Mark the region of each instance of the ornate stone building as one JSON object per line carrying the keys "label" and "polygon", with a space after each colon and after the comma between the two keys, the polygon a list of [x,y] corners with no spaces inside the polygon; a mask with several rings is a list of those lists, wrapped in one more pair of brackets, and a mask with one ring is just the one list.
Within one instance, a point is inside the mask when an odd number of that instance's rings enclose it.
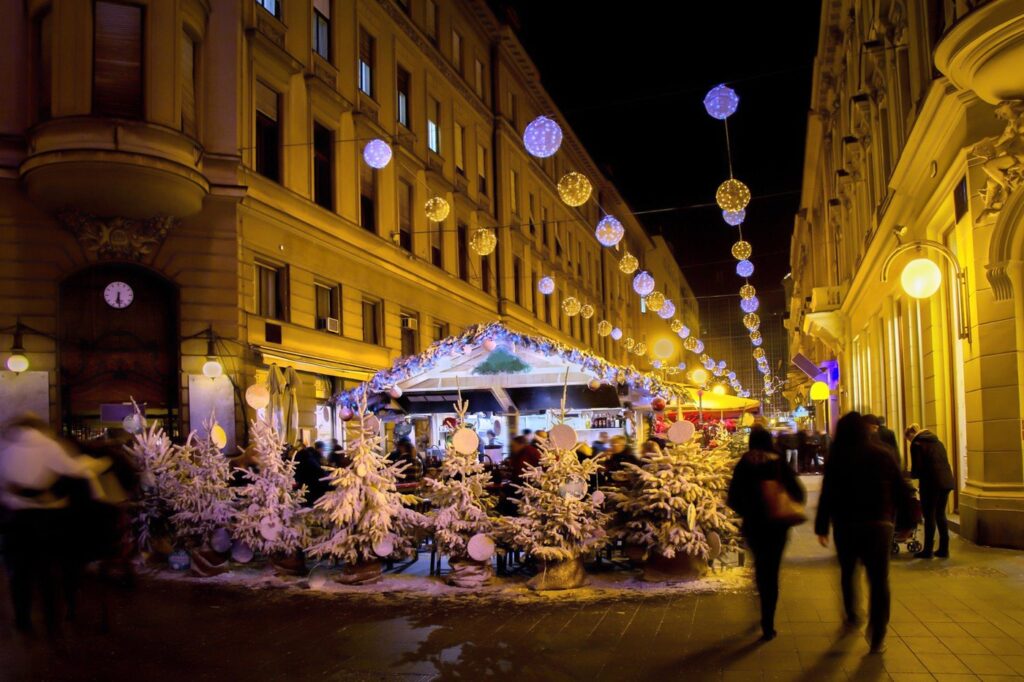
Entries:
{"label": "ornate stone building", "polygon": [[[788,321],[792,349],[817,363],[837,359],[841,377],[834,407],[884,414],[894,431],[916,421],[935,432],[947,445],[959,486],[950,500],[964,536],[983,544],[1024,547],[1024,393],[1024,272],[1024,194],[1018,190],[1024,161],[1024,3],[1019,0],[824,0],[808,127],[802,199],[792,238],[792,292]],[[928,281],[927,273],[902,284],[905,264],[920,257],[932,261],[942,280],[931,297],[913,298],[906,291]],[[794,403],[807,402],[807,377],[793,369],[788,394]]]}

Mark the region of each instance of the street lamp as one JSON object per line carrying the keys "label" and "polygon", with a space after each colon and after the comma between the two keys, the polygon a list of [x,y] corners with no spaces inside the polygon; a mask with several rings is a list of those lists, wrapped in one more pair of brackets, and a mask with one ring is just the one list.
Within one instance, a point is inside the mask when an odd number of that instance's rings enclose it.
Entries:
{"label": "street lamp", "polygon": [[824,404],[826,431],[830,430],[830,390],[828,384],[822,381],[816,381],[810,386],[809,396],[812,401],[825,403]]}
{"label": "street lamp", "polygon": [[[959,328],[958,338],[970,340],[971,336],[970,312],[968,302],[967,269],[961,267],[952,251],[941,243],[931,240],[920,240],[899,246],[887,256],[881,267],[881,282],[887,282],[890,268],[895,258],[913,249],[920,253],[926,248],[932,249],[946,260],[952,267],[957,286],[953,288],[953,304],[956,310]],[[918,299],[929,298],[938,290],[941,284],[941,271],[938,265],[930,259],[922,256],[908,262],[901,273],[901,284],[905,292],[910,296]]]}

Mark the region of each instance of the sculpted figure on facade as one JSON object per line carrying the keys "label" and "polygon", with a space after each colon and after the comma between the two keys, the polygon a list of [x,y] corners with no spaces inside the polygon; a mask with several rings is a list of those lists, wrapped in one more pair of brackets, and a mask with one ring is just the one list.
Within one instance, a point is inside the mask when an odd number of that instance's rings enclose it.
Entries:
{"label": "sculpted figure on facade", "polygon": [[978,218],[980,220],[1001,210],[1009,196],[1024,180],[1024,100],[1004,101],[996,107],[995,114],[1006,122],[1003,132],[996,136],[985,138],[974,145],[971,151],[972,156],[982,161],[981,167],[986,177],[986,186],[981,192],[984,208]]}

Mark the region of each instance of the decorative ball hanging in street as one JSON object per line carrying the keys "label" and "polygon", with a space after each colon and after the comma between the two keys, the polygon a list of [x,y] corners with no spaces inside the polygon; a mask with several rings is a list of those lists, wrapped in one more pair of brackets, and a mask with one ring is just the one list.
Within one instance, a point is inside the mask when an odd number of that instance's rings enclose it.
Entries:
{"label": "decorative ball hanging in street", "polygon": [[667,359],[673,355],[675,349],[672,341],[666,338],[662,338],[655,343],[652,349],[653,354],[657,357],[663,360]]}
{"label": "decorative ball hanging in street", "polygon": [[759,316],[755,313],[749,313],[743,316],[743,323],[746,328],[751,331],[758,330],[760,323]]}
{"label": "decorative ball hanging in street", "polygon": [[[753,346],[758,347],[762,345],[763,341],[762,337],[761,337],[759,332],[753,332],[751,336],[751,342]],[[757,333],[756,337],[752,336]]]}
{"label": "decorative ball hanging in street", "polygon": [[687,339],[690,335],[690,329],[684,324],[681,329],[676,333],[683,339]]}
{"label": "decorative ball hanging in street", "polygon": [[658,316],[662,319],[666,320],[672,317],[676,312],[676,308],[674,304],[671,300],[665,300],[665,301],[661,309],[657,311]]}
{"label": "decorative ball hanging in street", "polygon": [[741,299],[746,299],[753,298],[756,294],[756,290],[754,286],[749,284],[744,284],[739,291]]}
{"label": "decorative ball hanging in street", "polygon": [[497,238],[493,230],[489,228],[481,227],[474,231],[473,235],[470,241],[470,248],[477,254],[481,256],[486,256],[494,252],[497,244]]}
{"label": "decorative ball hanging in street", "polygon": [[563,134],[559,125],[552,119],[545,116],[538,116],[526,126],[523,135],[523,140],[526,150],[532,155],[539,158],[547,158],[556,153],[559,148],[563,138]]}
{"label": "decorative ball hanging in street", "polygon": [[748,299],[742,299],[740,305],[742,311],[746,313],[753,313],[757,311],[759,307],[759,301],[757,297],[746,298]]}
{"label": "decorative ball hanging in street", "polygon": [[386,167],[392,159],[392,148],[383,140],[378,138],[369,141],[365,146],[363,152],[364,161],[371,167],[378,170]]}
{"label": "decorative ball hanging in street", "polygon": [[696,345],[694,349],[694,353],[700,353],[704,351],[705,346],[703,341],[699,339],[696,339]]}
{"label": "decorative ball hanging in street", "polygon": [[725,120],[735,112],[738,106],[739,98],[734,90],[723,84],[719,84],[710,90],[706,95],[703,102],[707,113],[714,118],[720,120]]}
{"label": "decorative ball hanging in street", "polygon": [[450,209],[449,203],[443,198],[438,196],[434,196],[426,202],[424,207],[427,218],[432,221],[437,222],[442,222],[449,215]]}
{"label": "decorative ball hanging in street", "polygon": [[572,317],[580,313],[582,307],[580,301],[574,297],[570,296],[562,301],[561,306],[562,310],[567,316]]}
{"label": "decorative ball hanging in street", "polygon": [[595,235],[598,241],[604,246],[609,247],[613,247],[619,243],[623,237],[625,231],[621,222],[611,215],[605,215],[596,226]]}
{"label": "decorative ball hanging in street", "polygon": [[702,362],[705,369],[712,370],[715,368],[715,362],[712,358],[708,358]]}
{"label": "decorative ball hanging in street", "polygon": [[636,271],[639,265],[638,259],[626,250],[621,258],[618,265],[620,272],[627,275],[632,274]]}
{"label": "decorative ball hanging in street", "polygon": [[735,242],[731,248],[731,255],[737,260],[748,260],[752,253],[752,247],[750,243],[741,239],[740,241]]}
{"label": "decorative ball hanging in street", "polygon": [[628,350],[632,350],[634,347],[636,342],[632,337],[628,337],[623,340],[623,346]]}
{"label": "decorative ball hanging in street", "polygon": [[610,322],[606,320],[602,320],[597,323],[596,330],[598,335],[602,337],[608,336],[612,331],[612,326]]}
{"label": "decorative ball hanging in street", "polygon": [[907,263],[901,274],[901,283],[905,292],[912,297],[919,299],[929,298],[937,291],[941,284],[942,276],[939,266],[928,258],[917,258]]}
{"label": "decorative ball hanging in street", "polygon": [[586,203],[590,196],[592,191],[592,186],[588,178],[581,173],[573,171],[564,175],[559,181],[557,185],[558,192],[563,202],[572,207],[579,207]]}
{"label": "decorative ball hanging in street", "polygon": [[752,356],[756,359],[760,359],[765,357],[765,352],[763,348],[755,348],[752,353]]}
{"label": "decorative ball hanging in street", "polygon": [[538,283],[538,290],[541,294],[548,295],[553,294],[555,287],[555,283],[553,278],[549,276],[543,276]]}
{"label": "decorative ball hanging in street", "polygon": [[[699,356],[699,360],[702,364],[707,365],[709,360],[711,360],[710,356],[706,353],[703,353]],[[712,359],[712,363],[713,365],[713,361]]]}
{"label": "decorative ball hanging in street", "polygon": [[660,311],[664,305],[666,300],[664,294],[659,291],[653,291],[646,296],[645,300],[647,308],[655,312]]}
{"label": "decorative ball hanging in street", "polygon": [[737,211],[733,211],[723,210],[722,213],[724,221],[731,226],[737,226],[743,223],[745,219],[745,208]]}
{"label": "decorative ball hanging in street", "polygon": [[683,346],[687,351],[696,352],[698,340],[694,337],[691,336],[684,339]]}
{"label": "decorative ball hanging in street", "polygon": [[745,184],[733,178],[730,178],[721,184],[716,192],[716,201],[718,205],[722,210],[733,211],[739,211],[745,208],[749,202],[751,197],[750,191]]}
{"label": "decorative ball hanging in street", "polygon": [[27,357],[23,354],[19,352],[14,352],[6,360],[5,365],[9,371],[18,374],[28,370],[30,363]]}
{"label": "decorative ball hanging in street", "polygon": [[610,331],[610,335],[613,340],[618,341],[622,338],[623,334],[622,329],[615,327]]}
{"label": "decorative ball hanging in street", "polygon": [[654,291],[655,285],[654,277],[646,271],[641,271],[635,275],[632,284],[633,288],[636,293],[642,297],[647,297]]}
{"label": "decorative ball hanging in street", "polygon": [[645,343],[639,341],[634,347],[633,351],[636,355],[641,356],[645,355],[647,351],[647,347]]}
{"label": "decorative ball hanging in street", "polygon": [[749,260],[742,260],[737,263],[736,269],[737,275],[745,278],[751,276],[754,271],[753,263]]}
{"label": "decorative ball hanging in street", "polygon": [[673,333],[678,333],[682,330],[684,325],[681,320],[675,318],[670,324],[670,328]]}
{"label": "decorative ball hanging in street", "polygon": [[595,308],[590,304],[584,304],[580,310],[580,314],[583,319],[590,319],[595,313]]}

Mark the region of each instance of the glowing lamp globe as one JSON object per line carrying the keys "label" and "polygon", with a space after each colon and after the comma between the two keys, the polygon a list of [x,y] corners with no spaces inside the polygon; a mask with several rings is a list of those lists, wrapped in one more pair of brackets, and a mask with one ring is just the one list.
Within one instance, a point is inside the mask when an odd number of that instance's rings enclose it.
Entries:
{"label": "glowing lamp globe", "polygon": [[754,271],[754,267],[752,262],[748,260],[742,260],[737,263],[736,270],[738,276],[745,277],[750,277]]}
{"label": "glowing lamp globe", "polygon": [[697,344],[698,340],[692,336],[688,337],[684,340],[683,347],[687,350],[692,352],[696,352]]}
{"label": "glowing lamp globe", "polygon": [[810,399],[816,401],[828,400],[830,396],[830,392],[827,383],[820,381],[815,381],[810,388]]}
{"label": "glowing lamp globe", "polygon": [[562,310],[567,316],[572,317],[580,313],[582,306],[579,300],[571,296],[563,299],[561,306]]}
{"label": "glowing lamp globe", "polygon": [[612,327],[611,323],[606,320],[602,320],[598,322],[596,328],[597,334],[602,337],[606,337],[610,335],[612,331]]}
{"label": "glowing lamp globe", "polygon": [[742,299],[740,306],[743,312],[748,313],[752,313],[758,310],[759,306],[759,301],[757,297],[746,298],[748,299]]}
{"label": "glowing lamp globe", "polygon": [[28,370],[30,364],[28,358],[23,354],[19,352],[15,352],[8,357],[5,364],[8,370],[15,373],[20,373]]}
{"label": "glowing lamp globe", "polygon": [[645,343],[641,342],[635,344],[633,351],[636,355],[641,356],[645,355],[647,351],[647,347]]}
{"label": "glowing lamp globe", "polygon": [[679,333],[682,329],[684,325],[681,320],[675,318],[670,324],[670,328],[673,333]]}
{"label": "glowing lamp globe", "polygon": [[566,174],[560,179],[557,185],[558,192],[563,202],[572,207],[579,207],[586,203],[590,196],[592,191],[592,186],[588,178],[581,173],[573,171]]}
{"label": "glowing lamp globe", "polygon": [[712,393],[719,395],[725,395],[727,392],[726,386],[723,384],[717,384],[712,388]]}
{"label": "glowing lamp globe", "polygon": [[647,297],[654,291],[655,285],[654,277],[646,271],[641,271],[635,275],[632,284],[633,288],[636,293],[643,297]]}
{"label": "glowing lamp globe", "polygon": [[469,244],[471,249],[477,254],[481,256],[486,256],[494,252],[497,244],[497,238],[493,230],[486,228],[478,228],[473,234]]}
{"label": "glowing lamp globe", "polygon": [[595,378],[588,381],[588,388],[592,391],[596,391],[600,389],[602,385],[602,383],[599,379]]}
{"label": "glowing lamp globe", "polygon": [[694,383],[698,385],[702,385],[706,383],[709,376],[707,371],[699,368],[694,370],[690,374],[690,378]]}
{"label": "glowing lamp globe", "polygon": [[659,339],[654,345],[652,350],[655,356],[661,359],[667,359],[672,356],[675,350],[674,346],[671,340],[667,339]]}
{"label": "glowing lamp globe", "polygon": [[371,167],[378,170],[386,167],[392,159],[392,148],[383,140],[378,138],[370,141],[365,145],[363,152],[364,161]]}
{"label": "glowing lamp globe", "polygon": [[625,230],[621,222],[611,215],[605,215],[596,226],[595,235],[598,241],[604,246],[609,247],[613,247],[619,243],[623,237]]}
{"label": "glowing lamp globe", "polygon": [[555,288],[555,283],[553,278],[549,276],[545,276],[540,279],[537,286],[540,293],[544,295],[549,295],[553,293]]}
{"label": "glowing lamp globe", "polygon": [[660,310],[657,311],[658,316],[662,319],[668,320],[670,318],[675,314],[676,310],[674,303],[670,300],[665,300],[665,301]]}
{"label": "glowing lamp globe", "polygon": [[919,299],[929,298],[937,291],[941,284],[942,276],[938,265],[928,258],[920,258],[910,261],[904,268],[901,275],[902,288],[909,296]]}
{"label": "glowing lamp globe", "polygon": [[612,339],[616,341],[620,340],[622,338],[623,334],[622,330],[617,327],[613,327],[609,333]]}
{"label": "glowing lamp globe", "polygon": [[743,323],[746,328],[751,331],[755,331],[759,329],[760,321],[759,316],[755,313],[749,313],[743,316]]}
{"label": "glowing lamp globe", "polygon": [[581,307],[580,314],[583,319],[590,319],[595,314],[595,310],[592,304],[585,304]]}
{"label": "glowing lamp globe", "polygon": [[632,350],[636,343],[632,337],[628,337],[623,340],[623,346],[628,350]]}
{"label": "glowing lamp globe", "polygon": [[753,298],[756,294],[756,289],[752,285],[748,284],[744,284],[739,291],[741,299],[748,299]]}
{"label": "glowing lamp globe", "polygon": [[223,367],[220,362],[214,359],[210,359],[205,362],[202,367],[202,371],[203,375],[211,379],[215,379],[223,374]]}
{"label": "glowing lamp globe", "polygon": [[723,219],[729,226],[737,226],[742,224],[745,219],[745,209],[741,209],[737,211],[733,211],[723,210],[722,213]]}
{"label": "glowing lamp globe", "polygon": [[706,95],[703,102],[705,108],[708,114],[714,118],[720,120],[726,119],[734,113],[737,109],[739,100],[738,96],[734,90],[723,84],[719,84],[710,90]]}
{"label": "glowing lamp globe", "polygon": [[751,197],[750,191],[745,184],[733,178],[731,178],[721,184],[716,192],[716,201],[719,207],[724,211],[739,211],[744,209],[749,202]]}
{"label": "glowing lamp globe", "polygon": [[684,324],[681,329],[677,332],[681,339],[687,339],[690,335],[690,329]]}
{"label": "glowing lamp globe", "polygon": [[618,265],[620,272],[627,275],[632,274],[637,270],[639,263],[635,256],[626,251],[620,260]]}
{"label": "glowing lamp globe", "polygon": [[702,353],[705,347],[704,343],[701,339],[696,339],[696,345],[694,349],[694,353]]}
{"label": "glowing lamp globe", "polygon": [[752,248],[749,242],[741,240],[735,243],[731,248],[731,255],[737,260],[748,260],[752,253]]}
{"label": "glowing lamp globe", "polygon": [[531,155],[540,158],[546,158],[555,154],[559,148],[563,138],[563,134],[559,125],[552,119],[545,116],[538,116],[526,126],[523,136],[524,146]]}
{"label": "glowing lamp globe", "polygon": [[658,291],[653,291],[645,298],[647,308],[655,312],[659,312],[663,307],[666,301],[664,294]]}
{"label": "glowing lamp globe", "polygon": [[425,203],[424,208],[427,218],[432,221],[437,222],[442,222],[449,215],[450,209],[449,203],[443,198],[438,196],[434,196]]}

